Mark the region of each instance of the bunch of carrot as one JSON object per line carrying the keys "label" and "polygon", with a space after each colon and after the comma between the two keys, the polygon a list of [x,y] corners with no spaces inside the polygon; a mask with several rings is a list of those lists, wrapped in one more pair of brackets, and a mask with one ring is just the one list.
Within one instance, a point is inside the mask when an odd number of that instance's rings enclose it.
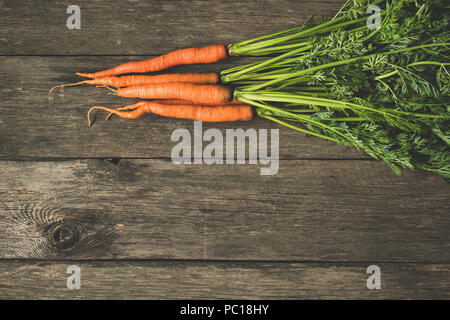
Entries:
{"label": "bunch of carrot", "polygon": [[[449,94],[450,90],[449,54],[450,40],[448,30],[450,17],[444,0],[347,0],[336,16],[330,20],[312,19],[301,26],[224,46],[220,45],[177,50],[153,59],[126,63],[97,73],[77,73],[91,79],[68,85],[89,84],[117,87],[113,92],[122,97],[139,98],[145,101],[115,109],[98,106],[91,108],[88,113],[89,124],[92,110],[101,109],[117,115],[124,118],[135,119],[146,113],[152,113],[164,116],[214,122],[249,120],[255,115],[307,134],[361,149],[376,159],[384,161],[399,175],[402,168],[419,168],[438,173],[450,180],[450,134],[448,123],[450,116]],[[220,76],[211,73],[201,74],[129,75],[139,73],[156,72],[178,65],[217,62],[229,56],[268,56],[272,56],[266,59],[220,71]],[[369,27],[369,8],[375,5],[380,7],[380,22],[376,29]],[[235,86],[235,90],[223,84]]]}
{"label": "bunch of carrot", "polygon": [[149,60],[125,63],[110,69],[94,73],[77,73],[77,75],[92,79],[69,84],[55,86],[50,92],[57,87],[78,85],[83,84],[100,85],[118,88],[112,91],[119,96],[131,98],[150,99],[151,101],[143,101],[130,105],[113,109],[101,106],[93,106],[88,113],[88,121],[90,126],[90,114],[95,109],[100,109],[110,112],[107,119],[114,113],[122,118],[135,119],[146,113],[153,113],[161,116],[196,120],[210,122],[244,121],[252,119],[253,115],[252,107],[237,101],[232,101],[232,88],[218,84],[219,80],[218,74],[212,73],[169,74],[153,75],[122,75],[128,74],[160,71],[178,65],[216,62],[227,57],[227,48],[221,44],[199,48],[192,48],[177,50]]}

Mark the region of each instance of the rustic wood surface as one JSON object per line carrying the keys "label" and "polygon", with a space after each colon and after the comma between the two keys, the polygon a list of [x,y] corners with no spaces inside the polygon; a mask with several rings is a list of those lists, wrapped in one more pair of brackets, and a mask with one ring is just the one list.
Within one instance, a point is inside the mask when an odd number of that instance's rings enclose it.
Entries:
{"label": "rustic wood surface", "polygon": [[[171,162],[171,133],[177,128],[193,129],[192,121],[167,119],[149,115],[133,121],[115,118],[105,122],[104,113],[96,112],[94,126],[87,127],[86,112],[91,105],[120,106],[130,101],[109,94],[105,88],[77,87],[57,89],[50,98],[47,91],[56,84],[78,81],[75,71],[96,71],[128,60],[143,59],[178,48],[236,41],[296,26],[312,15],[333,16],[344,1],[307,0],[209,1],[76,1],[81,8],[82,30],[67,30],[65,20],[68,1],[24,1],[0,0],[0,73],[0,273],[0,299],[37,299],[188,298],[347,299],[352,298],[449,299],[450,229],[450,195],[448,184],[435,174],[407,171],[399,178],[383,163],[372,160],[362,152],[298,133],[263,120],[231,124],[203,124],[203,128],[280,129],[280,159],[278,175],[260,176],[261,165],[176,165]],[[170,72],[215,71],[252,61],[256,58],[232,58],[218,64],[173,68]],[[381,290],[368,290],[366,268],[373,263],[381,267],[382,286]],[[68,290],[66,268],[73,263],[82,269],[81,290]]]}
{"label": "rustic wood surface", "polygon": [[[0,189],[3,198],[0,219],[3,237],[0,241],[0,258],[49,259],[162,259],[272,260],[379,261],[412,261],[449,262],[448,239],[450,205],[446,185],[439,177],[424,172],[407,173],[400,178],[392,173],[384,164],[373,161],[341,161],[285,160],[281,161],[279,173],[273,176],[259,176],[259,165],[174,165],[169,159],[121,160],[116,164],[95,159],[57,162],[2,161]],[[58,226],[76,230],[79,240],[64,244],[55,240],[53,229]],[[59,250],[58,246],[67,245],[69,250]]]}
{"label": "rustic wood surface", "polygon": [[313,15],[333,16],[346,0],[252,0],[248,1],[234,0],[200,0],[132,1],[111,0],[107,2],[100,0],[84,0],[76,1],[81,10],[81,30],[70,30],[66,29],[67,7],[75,2],[52,0],[48,1],[28,0],[18,2],[13,0],[1,0],[0,7],[2,14],[2,27],[0,28],[1,54],[11,55],[158,55],[165,52],[186,47],[216,44],[227,44],[280,31],[280,28],[289,28],[296,27]]}
{"label": "rustic wood surface", "polygon": [[389,263],[379,263],[382,273],[381,290],[366,290],[366,263],[318,263],[312,262],[298,263],[250,262],[178,261],[165,261],[76,261],[70,262],[80,267],[82,273],[80,290],[67,290],[66,285],[67,268],[70,264],[63,262],[33,261],[0,261],[0,281],[7,284],[2,286],[2,298],[30,298],[30,289],[42,299],[117,299],[119,291],[122,299],[184,299],[188,297],[195,299],[209,299],[213,296],[218,299],[302,299],[408,299],[412,297],[424,299],[437,299],[450,298],[448,288],[450,284],[447,264]]}

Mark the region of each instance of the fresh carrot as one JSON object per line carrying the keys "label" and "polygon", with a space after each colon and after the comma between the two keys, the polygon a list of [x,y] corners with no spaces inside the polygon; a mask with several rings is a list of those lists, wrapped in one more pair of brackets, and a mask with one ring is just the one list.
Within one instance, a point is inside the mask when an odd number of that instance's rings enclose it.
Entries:
{"label": "fresh carrot", "polygon": [[215,84],[219,82],[218,73],[189,73],[185,74],[172,74],[150,75],[128,75],[119,77],[115,76],[104,77],[81,81],[76,83],[57,85],[50,89],[49,94],[56,88],[60,87],[81,85],[82,84],[101,85],[115,87],[123,87],[135,85],[150,84],[156,84],[174,82],[188,82],[198,84]]}
{"label": "fresh carrot", "polygon": [[[200,103],[178,99],[163,99],[159,100],[153,100],[152,102],[158,103],[160,104],[179,105],[184,105],[189,104],[193,105],[197,105]],[[235,100],[231,101],[224,103],[224,105],[229,105],[244,104],[240,101],[238,100]]]}
{"label": "fresh carrot", "polygon": [[101,109],[117,115],[123,118],[134,119],[138,118],[144,114],[151,113],[166,117],[197,120],[207,122],[220,122],[243,121],[251,120],[253,117],[253,111],[251,106],[243,104],[214,106],[194,105],[168,105],[147,101],[142,101],[135,104],[115,109],[108,108],[101,106],[93,106],[88,112],[87,116],[89,124],[91,126],[90,113],[95,109]]}
{"label": "fresh carrot", "polygon": [[77,75],[90,78],[96,78],[131,73],[139,73],[160,71],[174,66],[186,64],[209,63],[214,63],[227,57],[227,48],[223,45],[213,45],[200,48],[188,48],[174,51],[149,60],[131,62],[119,65],[113,68],[94,73],[77,73]]}
{"label": "fresh carrot", "polygon": [[188,101],[191,101],[196,104],[211,105],[222,105],[230,102],[233,93],[229,87],[218,85],[207,85],[178,82],[174,82],[172,83],[168,83],[139,85],[121,88],[113,91],[118,95],[122,97],[148,99],[180,99]]}
{"label": "fresh carrot", "polygon": [[[150,101],[158,104],[169,105],[198,105],[200,104],[189,101],[178,99],[164,99],[160,100],[156,100]],[[224,104],[225,105],[242,105],[244,104],[240,101],[238,100],[234,100]],[[123,106],[125,107],[121,107],[114,109],[117,110],[129,110],[129,106]],[[114,113],[110,113],[106,118],[107,121],[113,114]],[[136,105],[131,105],[134,106]]]}

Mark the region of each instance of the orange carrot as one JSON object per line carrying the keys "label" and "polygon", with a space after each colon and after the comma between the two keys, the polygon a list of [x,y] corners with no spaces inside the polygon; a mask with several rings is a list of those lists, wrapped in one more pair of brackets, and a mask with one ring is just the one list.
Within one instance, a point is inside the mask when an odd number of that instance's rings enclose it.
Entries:
{"label": "orange carrot", "polygon": [[[150,101],[158,104],[169,105],[200,105],[197,103],[192,103],[194,102],[178,99],[163,99],[161,100],[154,100]],[[234,100],[224,104],[225,105],[245,105],[245,104],[238,100]],[[121,107],[114,109],[117,110],[129,110],[130,106],[123,106],[125,107]],[[113,114],[114,113],[109,113],[109,114],[106,118],[107,121]],[[131,105],[131,108],[134,109],[136,105]],[[146,101],[144,101],[140,103],[144,103]]]}
{"label": "orange carrot", "polygon": [[180,99],[188,101],[191,101],[196,104],[211,105],[222,105],[230,102],[232,95],[231,89],[225,86],[217,85],[206,85],[177,82],[170,83],[139,85],[121,88],[114,91],[116,94],[122,97],[148,99]]}
{"label": "orange carrot", "polygon": [[150,84],[156,84],[174,82],[188,82],[198,84],[215,84],[219,82],[218,73],[188,73],[186,74],[172,74],[150,75],[128,75],[119,77],[115,76],[104,77],[81,81],[76,83],[57,85],[50,89],[49,94],[57,87],[74,86],[82,84],[101,85],[115,87],[123,87],[135,85]]}
{"label": "orange carrot", "polygon": [[94,73],[77,73],[77,75],[90,78],[96,78],[131,73],[136,73],[153,72],[158,71],[175,66],[184,64],[213,63],[225,58],[227,55],[227,48],[223,45],[213,45],[200,48],[188,48],[174,51],[152,59],[141,61],[131,62],[119,65],[113,68]]}
{"label": "orange carrot", "polygon": [[[160,104],[179,105],[187,105],[185,104],[197,105],[200,103],[196,102],[198,103],[195,102],[178,99],[164,99],[160,100],[153,100],[152,102],[158,103]],[[244,103],[238,100],[232,100],[234,101],[230,101],[223,104],[226,105],[231,105],[242,104]]]}
{"label": "orange carrot", "polygon": [[138,118],[146,113],[151,113],[166,117],[197,120],[207,122],[220,122],[243,121],[251,120],[253,117],[253,111],[251,106],[243,104],[237,105],[208,106],[198,105],[167,105],[146,101],[142,101],[135,104],[115,109],[108,108],[101,106],[95,106],[90,109],[87,114],[89,125],[91,125],[90,114],[94,109],[101,109],[117,115],[123,118],[134,119]]}

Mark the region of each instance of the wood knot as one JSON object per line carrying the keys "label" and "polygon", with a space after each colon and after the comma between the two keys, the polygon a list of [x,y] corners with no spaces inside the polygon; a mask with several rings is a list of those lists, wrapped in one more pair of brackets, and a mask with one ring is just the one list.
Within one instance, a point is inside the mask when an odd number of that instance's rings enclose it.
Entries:
{"label": "wood knot", "polygon": [[80,238],[80,234],[79,230],[76,225],[65,222],[56,224],[51,231],[50,236],[51,241],[55,248],[59,250],[68,250],[73,248],[79,242]]}

